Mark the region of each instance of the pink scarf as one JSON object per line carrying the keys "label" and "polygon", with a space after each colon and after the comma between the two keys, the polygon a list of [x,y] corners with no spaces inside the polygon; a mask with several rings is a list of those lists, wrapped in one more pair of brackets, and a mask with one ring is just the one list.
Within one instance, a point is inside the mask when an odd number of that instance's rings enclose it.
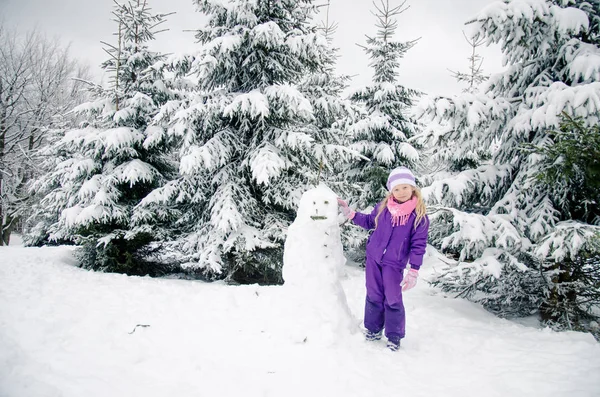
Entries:
{"label": "pink scarf", "polygon": [[394,200],[393,196],[390,196],[387,202],[387,208],[391,214],[392,218],[392,226],[405,225],[409,218],[411,213],[415,210],[417,203],[417,198],[413,197],[409,200],[403,203],[398,203]]}

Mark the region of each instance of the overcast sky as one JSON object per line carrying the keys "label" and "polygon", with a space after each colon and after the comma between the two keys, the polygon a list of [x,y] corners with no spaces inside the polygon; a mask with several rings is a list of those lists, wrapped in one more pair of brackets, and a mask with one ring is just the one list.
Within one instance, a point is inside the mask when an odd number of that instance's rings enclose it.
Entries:
{"label": "overcast sky", "polygon": [[[400,73],[400,83],[429,94],[451,95],[459,93],[463,87],[455,81],[448,69],[452,70],[467,71],[471,48],[462,35],[463,30],[470,30],[464,24],[494,0],[408,0],[409,9],[398,17],[399,27],[395,39],[399,41],[407,41],[420,38],[416,46],[412,48],[401,62]],[[112,0],[0,0],[0,15],[3,22],[22,31],[36,27],[50,36],[58,36],[66,43],[71,42],[72,55],[90,63],[94,73],[101,79],[100,63],[107,58],[100,41],[113,42],[112,33],[117,29],[111,18]],[[372,0],[331,0],[330,19],[339,24],[333,44],[340,49],[339,72],[353,76],[351,86],[360,86],[369,83],[372,73],[368,66],[368,58],[357,44],[365,44],[365,34],[375,35],[375,17],[369,12],[374,9]],[[201,13],[196,12],[192,0],[147,0],[155,12],[175,12],[164,25],[170,30],[160,34],[154,49],[165,52],[182,52],[193,51],[197,48],[191,31],[201,26],[205,20]],[[483,71],[494,73],[501,70],[501,55],[498,46],[480,50],[484,58]],[[389,0],[392,5],[400,5],[400,0]],[[319,20],[324,20],[324,14],[319,16]]]}

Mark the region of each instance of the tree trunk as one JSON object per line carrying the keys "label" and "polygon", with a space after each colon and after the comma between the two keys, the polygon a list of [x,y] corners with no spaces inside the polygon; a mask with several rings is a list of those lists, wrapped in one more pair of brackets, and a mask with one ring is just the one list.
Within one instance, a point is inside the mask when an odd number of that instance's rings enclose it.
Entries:
{"label": "tree trunk", "polygon": [[2,234],[0,240],[0,245],[4,245],[8,246],[10,241],[10,237],[15,225],[17,221],[18,220],[14,218],[7,214],[5,216],[6,219],[2,226]]}
{"label": "tree trunk", "polygon": [[[5,245],[3,235],[4,237],[5,213],[4,215],[5,197],[4,175],[5,169],[5,165],[4,167],[5,159],[5,151],[6,127],[6,112],[7,114],[6,106],[4,106],[3,98],[0,96],[0,246]],[[0,84],[0,95],[2,91],[2,86]]]}
{"label": "tree trunk", "polygon": [[553,263],[547,266],[544,266],[544,272],[549,273],[554,273],[549,282],[549,292],[547,298],[543,302],[540,308],[540,313],[541,319],[544,323],[548,323],[556,321],[554,308],[556,308],[559,299],[558,294],[558,274],[556,274],[559,268],[559,263]]}
{"label": "tree trunk", "polygon": [[545,268],[545,272],[552,272],[553,276],[550,280],[549,294],[546,300],[542,304],[540,308],[540,314],[543,322],[553,324],[559,324],[568,328],[572,328],[577,325],[578,321],[576,317],[576,312],[577,292],[570,284],[575,281],[572,272],[574,263],[566,259],[564,262],[553,263]]}

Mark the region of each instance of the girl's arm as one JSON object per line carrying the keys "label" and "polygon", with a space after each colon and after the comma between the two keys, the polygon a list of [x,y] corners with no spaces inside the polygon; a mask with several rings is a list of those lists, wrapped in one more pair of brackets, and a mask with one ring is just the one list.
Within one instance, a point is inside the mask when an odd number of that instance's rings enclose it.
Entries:
{"label": "girl's arm", "polygon": [[423,261],[423,257],[425,253],[427,244],[428,232],[430,222],[427,216],[425,216],[416,228],[412,227],[411,230],[411,243],[409,255],[409,261],[411,269],[419,270],[421,266]]}
{"label": "girl's arm", "polygon": [[375,207],[370,214],[366,214],[358,212],[357,211],[355,215],[352,220],[355,224],[367,230],[374,229],[375,225],[374,221],[376,216],[379,204],[375,206]]}

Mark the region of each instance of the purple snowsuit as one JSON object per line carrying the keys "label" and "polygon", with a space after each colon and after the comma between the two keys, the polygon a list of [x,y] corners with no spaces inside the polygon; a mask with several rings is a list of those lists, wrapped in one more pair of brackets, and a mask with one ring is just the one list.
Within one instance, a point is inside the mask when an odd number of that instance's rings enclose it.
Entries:
{"label": "purple snowsuit", "polygon": [[[426,248],[429,225],[429,221],[426,215],[415,230],[416,211],[413,211],[405,225],[392,226],[391,214],[386,207],[378,219],[378,226],[368,239],[366,249],[366,288],[367,292],[365,308],[364,326],[370,331],[376,333],[381,331],[385,326],[385,334],[388,339],[397,341],[405,336],[405,312],[400,284],[403,279],[403,272],[409,262],[413,269],[418,270],[422,264]],[[356,213],[352,221],[357,225],[367,229],[374,229],[376,216],[379,205],[385,205],[380,202],[370,214]]]}

